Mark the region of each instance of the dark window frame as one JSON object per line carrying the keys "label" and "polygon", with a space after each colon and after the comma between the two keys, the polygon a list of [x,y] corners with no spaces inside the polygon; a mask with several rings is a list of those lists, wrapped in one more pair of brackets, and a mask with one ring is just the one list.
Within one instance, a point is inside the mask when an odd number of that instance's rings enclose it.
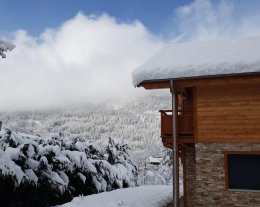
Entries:
{"label": "dark window frame", "polygon": [[237,189],[229,188],[229,180],[228,163],[228,155],[260,155],[260,151],[223,151],[224,155],[224,167],[225,183],[225,189],[228,191],[255,191],[259,192],[260,190],[256,190],[252,189],[253,190],[247,189]]}

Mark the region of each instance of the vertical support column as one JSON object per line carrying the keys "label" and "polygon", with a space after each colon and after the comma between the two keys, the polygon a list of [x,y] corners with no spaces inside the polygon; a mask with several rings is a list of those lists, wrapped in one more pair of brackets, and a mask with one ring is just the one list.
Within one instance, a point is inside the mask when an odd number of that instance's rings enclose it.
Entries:
{"label": "vertical support column", "polygon": [[179,169],[178,142],[178,138],[177,120],[178,112],[177,95],[176,90],[174,86],[173,80],[171,80],[170,83],[170,89],[172,96],[172,101],[173,127],[173,133],[172,131],[173,137],[173,162],[174,160],[173,167],[173,185],[174,183],[173,190],[174,194],[173,199],[174,207],[179,207]]}

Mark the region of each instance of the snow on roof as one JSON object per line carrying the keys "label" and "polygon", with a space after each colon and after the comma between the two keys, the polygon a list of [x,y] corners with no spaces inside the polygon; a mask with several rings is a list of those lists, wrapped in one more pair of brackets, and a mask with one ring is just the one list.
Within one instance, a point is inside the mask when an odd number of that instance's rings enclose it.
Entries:
{"label": "snow on roof", "polygon": [[171,79],[179,79],[215,75],[226,75],[235,73],[239,74],[243,73],[260,72],[260,36],[255,37],[250,37],[237,39],[210,41],[183,43],[174,43],[165,48],[132,72],[133,84],[137,86],[144,81]]}

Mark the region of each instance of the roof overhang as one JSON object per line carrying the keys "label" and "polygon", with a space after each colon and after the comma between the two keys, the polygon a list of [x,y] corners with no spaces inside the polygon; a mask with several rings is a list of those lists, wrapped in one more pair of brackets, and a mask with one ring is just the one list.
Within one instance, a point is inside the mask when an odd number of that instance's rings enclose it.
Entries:
{"label": "roof overhang", "polygon": [[211,75],[203,76],[187,77],[183,77],[173,78],[163,79],[145,80],[140,83],[137,87],[142,87],[148,90],[159,89],[166,89],[170,88],[170,81],[172,80],[177,83],[181,85],[190,86],[190,87],[198,85],[203,84],[203,82],[211,85],[218,84],[231,83],[233,82],[234,84],[247,83],[248,79],[253,79],[257,82],[260,81],[260,72],[249,72],[247,73],[237,73],[227,74]]}

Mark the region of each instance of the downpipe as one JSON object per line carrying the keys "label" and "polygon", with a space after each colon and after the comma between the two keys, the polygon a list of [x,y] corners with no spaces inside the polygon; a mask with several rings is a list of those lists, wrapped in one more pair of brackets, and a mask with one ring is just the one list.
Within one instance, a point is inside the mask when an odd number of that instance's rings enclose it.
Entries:
{"label": "downpipe", "polygon": [[174,207],[179,207],[179,172],[178,147],[177,132],[178,134],[177,123],[177,118],[178,114],[177,106],[178,108],[177,101],[177,94],[175,86],[173,80],[171,80],[170,83],[170,91],[172,95],[172,105],[173,131],[172,130],[173,138],[173,180],[173,199]]}

